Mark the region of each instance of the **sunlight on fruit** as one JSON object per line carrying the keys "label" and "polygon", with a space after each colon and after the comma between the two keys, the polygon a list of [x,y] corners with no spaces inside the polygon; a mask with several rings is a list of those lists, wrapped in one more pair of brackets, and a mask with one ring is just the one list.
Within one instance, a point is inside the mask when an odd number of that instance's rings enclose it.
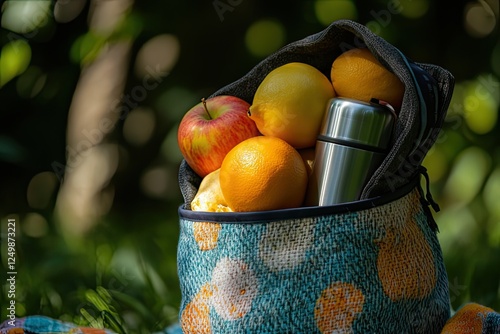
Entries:
{"label": "sunlight on fruit", "polygon": [[485,185],[483,192],[483,198],[486,206],[489,212],[495,220],[500,220],[500,207],[499,203],[500,195],[500,167],[497,167],[489,177]]}
{"label": "sunlight on fruit", "polygon": [[135,146],[141,146],[148,142],[152,136],[155,128],[156,123],[155,116],[152,110],[144,108],[139,108],[132,111],[125,120],[123,126],[123,134],[126,141]]}
{"label": "sunlight on fruit", "polygon": [[343,19],[357,20],[357,9],[355,4],[350,0],[316,0],[314,4],[315,15],[317,19],[322,25],[327,26],[336,20]]}
{"label": "sunlight on fruit", "polygon": [[52,15],[51,10],[51,1],[23,0],[25,1],[6,1],[4,4],[1,22],[2,28],[7,29],[20,34],[26,34],[42,27],[47,24]]}
{"label": "sunlight on fruit", "polygon": [[49,204],[52,198],[58,184],[58,179],[56,175],[52,172],[47,171],[36,174],[31,180],[27,188],[27,201],[31,208],[36,209],[42,209],[46,208]]}
{"label": "sunlight on fruit", "polygon": [[489,132],[495,127],[498,116],[498,105],[499,97],[498,93],[500,85],[499,81],[491,74],[487,75],[481,76],[476,80],[469,84],[466,88],[463,102],[464,106],[464,118],[469,128],[477,134],[485,134]]}
{"label": "sunlight on fruit", "polygon": [[469,203],[480,191],[491,165],[491,159],[488,153],[478,147],[470,147],[461,152],[455,161],[451,172],[444,189],[444,193],[449,203],[454,203],[459,206]]}
{"label": "sunlight on fruit", "polygon": [[464,25],[467,33],[473,37],[481,38],[486,36],[490,34],[494,29],[496,25],[496,20],[494,12],[491,8],[486,1],[482,2],[478,1],[479,2],[469,2],[466,6],[464,10]]}
{"label": "sunlight on fruit", "polygon": [[434,182],[439,181],[443,177],[446,172],[448,168],[448,162],[444,154],[441,149],[436,146],[428,152],[422,164],[422,165],[426,167],[431,181]]}
{"label": "sunlight on fruit", "polygon": [[13,78],[22,73],[27,69],[31,59],[31,49],[28,43],[23,40],[15,40],[4,45],[1,51],[0,56],[0,87],[4,86],[5,84]]}
{"label": "sunlight on fruit", "polygon": [[35,238],[39,238],[45,236],[49,230],[48,222],[41,214],[34,212],[27,214],[24,218],[21,226],[23,231],[27,236]]}
{"label": "sunlight on fruit", "polygon": [[413,19],[421,18],[423,16],[428,12],[429,6],[429,0],[401,0],[399,6],[396,7],[401,11],[401,15],[408,18]]}
{"label": "sunlight on fruit", "polygon": [[247,30],[245,38],[245,43],[251,54],[257,57],[265,57],[278,49],[284,45],[286,37],[285,34],[285,29],[282,23],[274,19],[264,19],[253,23]]}
{"label": "sunlight on fruit", "polygon": [[161,73],[168,72],[174,67],[178,60],[180,52],[180,43],[178,39],[175,35],[167,34],[163,34],[154,37],[147,41],[138,51],[135,63],[135,72],[138,77],[143,78],[143,84],[147,90],[149,85],[152,88],[157,86],[162,78],[157,78],[155,77]]}
{"label": "sunlight on fruit", "polygon": [[474,241],[475,233],[477,229],[477,223],[472,213],[468,207],[461,207],[459,208],[449,208],[440,212],[435,215],[437,224],[438,224],[440,231],[438,237],[444,254],[456,254],[458,249],[464,249],[469,246]]}

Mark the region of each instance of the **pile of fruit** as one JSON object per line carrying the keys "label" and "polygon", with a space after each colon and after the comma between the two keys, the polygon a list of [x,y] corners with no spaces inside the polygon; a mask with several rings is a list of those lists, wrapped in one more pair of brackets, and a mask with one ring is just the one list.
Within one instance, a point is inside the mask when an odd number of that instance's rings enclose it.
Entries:
{"label": "pile of fruit", "polygon": [[260,84],[254,95],[252,105],[235,96],[217,96],[203,101],[187,112],[179,125],[178,142],[181,152],[189,166],[203,179],[196,195],[191,204],[191,209],[197,211],[224,212],[239,212],[272,210],[299,207],[303,205],[314,158],[314,149],[328,101],[337,96],[369,102],[373,98],[387,102],[397,111],[401,107],[404,87],[401,81],[389,71],[366,49],[353,49],[343,53],[332,61],[330,79],[313,66],[298,62],[288,63],[271,71]]}

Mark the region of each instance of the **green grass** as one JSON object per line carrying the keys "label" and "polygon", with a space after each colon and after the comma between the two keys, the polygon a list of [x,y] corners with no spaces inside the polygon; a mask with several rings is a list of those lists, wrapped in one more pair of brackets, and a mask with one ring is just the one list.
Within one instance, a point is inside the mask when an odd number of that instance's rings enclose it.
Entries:
{"label": "green grass", "polygon": [[[78,325],[110,329],[118,333],[150,333],[161,330],[177,321],[180,293],[176,269],[176,253],[178,233],[178,220],[174,209],[170,209],[160,214],[139,213],[131,216],[110,215],[103,221],[88,235],[81,239],[64,240],[52,224],[48,233],[42,238],[31,238],[18,233],[17,244],[16,310],[18,317],[29,315],[43,315],[74,323]],[[8,300],[5,288],[1,300]],[[2,307],[2,319],[6,319],[5,307]],[[20,223],[24,217],[19,217]]]}

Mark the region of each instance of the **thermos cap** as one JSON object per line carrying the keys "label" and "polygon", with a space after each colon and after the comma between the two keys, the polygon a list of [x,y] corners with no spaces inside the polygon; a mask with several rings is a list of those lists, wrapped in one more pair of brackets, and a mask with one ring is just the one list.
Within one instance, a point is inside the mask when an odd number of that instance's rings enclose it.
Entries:
{"label": "thermos cap", "polygon": [[325,116],[318,140],[327,140],[339,141],[359,146],[366,146],[380,150],[384,150],[388,148],[396,116],[393,110],[387,106],[377,103],[376,100],[369,103],[351,99],[337,97],[331,99],[327,105]]}

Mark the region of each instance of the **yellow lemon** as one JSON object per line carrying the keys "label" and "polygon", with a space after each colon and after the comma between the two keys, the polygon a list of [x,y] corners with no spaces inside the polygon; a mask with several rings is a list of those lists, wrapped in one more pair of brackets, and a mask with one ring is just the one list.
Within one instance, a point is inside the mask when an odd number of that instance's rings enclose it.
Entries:
{"label": "yellow lemon", "polygon": [[305,148],[314,146],[321,124],[328,100],[335,96],[332,84],[326,76],[313,66],[304,63],[294,62],[280,66],[269,73],[260,84],[256,91],[253,101],[248,113],[250,118],[254,120],[259,130],[263,135],[281,138],[296,148]]}

